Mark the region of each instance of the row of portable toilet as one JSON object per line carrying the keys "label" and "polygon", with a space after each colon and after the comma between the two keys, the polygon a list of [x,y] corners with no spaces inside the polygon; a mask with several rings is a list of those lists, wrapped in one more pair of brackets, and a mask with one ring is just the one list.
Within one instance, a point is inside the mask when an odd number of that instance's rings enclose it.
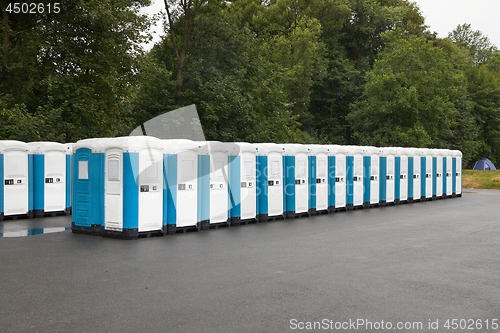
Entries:
{"label": "row of portable toilet", "polygon": [[22,217],[42,217],[46,215],[54,215],[59,213],[69,214],[71,210],[71,192],[70,172],[72,145],[52,142],[36,142],[28,143],[12,140],[2,140],[0,144],[0,221],[7,217],[13,218]]}
{"label": "row of portable toilet", "polygon": [[73,206],[72,231],[135,239],[140,234],[170,234],[180,231],[206,229],[211,227],[298,217],[344,210],[461,196],[461,153],[457,151],[432,149],[361,147],[355,146],[283,144],[265,143],[255,144],[245,143],[195,142],[188,140],[161,140],[153,137],[140,136],[106,139],[88,139],[77,142],[74,147],[73,182]]}

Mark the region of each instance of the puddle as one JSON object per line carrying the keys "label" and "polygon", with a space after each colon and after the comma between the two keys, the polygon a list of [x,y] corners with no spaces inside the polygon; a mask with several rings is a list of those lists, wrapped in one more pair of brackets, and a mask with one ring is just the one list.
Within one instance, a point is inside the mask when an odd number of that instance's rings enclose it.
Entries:
{"label": "puddle", "polygon": [[6,231],[0,232],[0,237],[6,237],[4,238],[13,237],[22,237],[33,236],[43,234],[62,232],[64,231],[71,230],[71,227],[50,227],[46,228],[36,228],[25,230]]}

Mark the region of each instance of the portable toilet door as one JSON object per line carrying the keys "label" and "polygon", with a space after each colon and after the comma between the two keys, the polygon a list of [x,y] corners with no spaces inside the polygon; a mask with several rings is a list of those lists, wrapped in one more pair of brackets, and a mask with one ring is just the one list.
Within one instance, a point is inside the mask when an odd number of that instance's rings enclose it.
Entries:
{"label": "portable toilet door", "polygon": [[335,167],[334,165],[335,173],[335,190],[334,192],[335,202],[334,211],[346,210],[346,171],[347,167],[346,162],[346,148],[343,146],[337,145],[329,146],[330,154],[335,157]]}
{"label": "portable toilet door", "polygon": [[433,177],[434,173],[433,164],[433,160],[430,149],[422,149],[421,162],[421,168],[422,176],[425,175],[421,182],[422,196],[422,201],[427,200],[431,200],[433,191]]}
{"label": "portable toilet door", "polygon": [[308,182],[309,174],[308,167],[309,163],[308,159],[309,149],[308,147],[300,144],[284,144],[284,178],[285,184],[284,189],[285,211],[286,219],[291,218],[309,216],[309,187]]}
{"label": "portable toilet door", "polygon": [[358,208],[363,207],[363,148],[358,146],[345,146],[346,152],[346,210],[353,210],[354,208]]}
{"label": "portable toilet door", "polygon": [[102,235],[107,236],[131,239],[137,238],[139,234],[164,233],[163,222],[163,144],[161,140],[153,137],[141,136],[133,136],[110,139],[105,142],[105,223]]}
{"label": "portable toilet door", "polygon": [[452,168],[454,169],[452,172],[453,179],[452,184],[452,196],[457,197],[461,197],[462,195],[462,152],[458,150],[453,150],[452,153],[453,157]]}
{"label": "portable toilet door", "polygon": [[163,176],[164,180],[163,205],[163,224],[167,234],[174,234],[178,231],[184,231],[191,229],[198,231],[201,228],[197,213],[198,207],[198,143],[190,140],[178,139],[162,140],[163,146]]}
{"label": "portable toilet door", "polygon": [[379,177],[380,149],[376,147],[363,147],[364,156],[363,157],[364,179],[363,183],[364,185],[364,193],[363,206],[367,208],[371,207],[375,207],[379,205],[379,188],[380,184]]}
{"label": "portable toilet door", "polygon": [[48,214],[53,216],[59,213],[69,214],[69,209],[66,204],[67,188],[69,181],[67,173],[68,164],[66,146],[60,143],[52,142],[33,142],[28,144],[33,157],[33,177],[34,217],[42,217]]}
{"label": "portable toilet door", "polygon": [[72,193],[73,185],[72,180],[73,152],[74,143],[67,143],[65,144],[66,152],[66,174],[67,178],[66,185],[66,209],[71,215],[72,211]]}
{"label": "portable toilet door", "polygon": [[445,169],[446,167],[445,176],[445,181],[443,184],[445,187],[445,194],[446,198],[451,198],[452,196],[452,167],[453,163],[452,158],[452,153],[449,149],[444,149],[443,151],[445,162],[444,160]]}
{"label": "portable toilet door", "polygon": [[327,146],[323,145],[310,145],[309,163],[309,214],[312,215],[324,213],[328,213],[329,202],[328,201],[329,190],[328,179],[328,160],[329,150]]}
{"label": "portable toilet door", "polygon": [[395,159],[397,151],[396,148],[388,147],[383,149],[386,160],[386,205],[393,205],[395,201],[395,164],[396,160]]}
{"label": "portable toilet door", "polygon": [[420,185],[420,180],[421,176],[420,169],[421,164],[420,157],[420,149],[412,148],[407,148],[408,156],[408,202],[412,203],[420,201],[421,194]]}
{"label": "portable toilet door", "polygon": [[99,235],[104,225],[104,152],[105,154],[104,144],[107,139],[99,138],[81,140],[74,144],[73,148],[72,183],[72,221],[71,226],[72,232],[77,233],[92,234]]}
{"label": "portable toilet door", "polygon": [[397,148],[396,152],[395,163],[396,170],[395,173],[395,202],[396,204],[408,202],[408,153],[407,148]]}
{"label": "portable toilet door", "polygon": [[229,148],[229,196],[230,200],[229,205],[229,219],[231,225],[239,225],[242,223],[246,224],[250,222],[256,222],[257,215],[256,170],[256,156],[258,148],[253,144],[242,142],[228,144]]}
{"label": "portable toilet door", "polygon": [[5,217],[12,217],[25,216],[32,217],[32,188],[30,189],[31,174],[30,169],[31,165],[28,144],[20,141],[10,140],[0,141],[0,178],[2,176],[0,188],[0,221]]}
{"label": "portable toilet door", "polygon": [[433,184],[432,197],[433,200],[440,199],[442,198],[443,190],[443,181],[442,177],[443,169],[443,161],[441,153],[439,149],[430,149],[430,153],[432,157],[432,165],[433,169],[432,180]]}
{"label": "portable toilet door", "polygon": [[258,222],[266,222],[269,220],[283,219],[284,215],[283,166],[283,159],[284,147],[273,143],[260,143],[255,145],[257,149],[257,216]]}
{"label": "portable toilet door", "polygon": [[199,201],[201,225],[201,229],[207,229],[211,227],[229,226],[228,213],[229,208],[228,177],[228,148],[225,143],[216,141],[208,141],[204,142],[198,142],[200,150],[199,173]]}

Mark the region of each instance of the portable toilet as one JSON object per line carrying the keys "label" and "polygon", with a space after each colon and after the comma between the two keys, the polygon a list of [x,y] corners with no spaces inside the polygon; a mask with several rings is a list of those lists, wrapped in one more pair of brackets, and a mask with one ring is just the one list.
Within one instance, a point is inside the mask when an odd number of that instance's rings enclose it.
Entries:
{"label": "portable toilet", "polygon": [[379,179],[380,149],[376,147],[363,147],[363,159],[364,179],[363,183],[364,185],[364,189],[363,206],[367,208],[379,206],[379,189],[380,183]]}
{"label": "portable toilet", "polygon": [[309,159],[309,214],[312,215],[324,213],[328,213],[329,203],[329,189],[328,166],[329,150],[328,146],[322,145],[309,145],[310,152],[308,157]]}
{"label": "portable toilet", "polygon": [[432,153],[430,149],[424,148],[421,151],[421,171],[422,175],[421,182],[421,192],[422,190],[421,199],[423,201],[432,199],[433,191],[433,175],[435,171],[433,167],[433,162]]}
{"label": "portable toilet", "polygon": [[433,171],[432,176],[432,199],[434,200],[442,198],[443,190],[443,182],[442,178],[443,166],[443,161],[441,153],[439,149],[429,149],[430,153],[432,157],[432,167]]}
{"label": "portable toilet", "polygon": [[208,141],[204,142],[198,142],[199,146],[198,179],[199,177],[198,208],[198,219],[201,224],[201,229],[207,229],[211,227],[229,226],[228,215],[229,206],[228,183],[228,147],[226,143],[215,141]]}
{"label": "portable toilet", "polygon": [[101,233],[104,236],[132,239],[137,238],[140,234],[165,233],[163,226],[163,190],[164,186],[163,177],[163,142],[157,138],[145,136],[130,136],[109,139],[105,141],[104,172],[105,177],[104,208],[104,227]]}
{"label": "portable toilet", "polygon": [[462,195],[462,152],[458,150],[453,150],[452,153],[452,196],[455,197],[461,197]]}
{"label": "portable toilet", "polygon": [[346,152],[346,209],[350,210],[364,207],[363,206],[363,196],[364,191],[363,178],[364,173],[363,168],[363,147],[357,146],[345,146]]}
{"label": "portable toilet", "polygon": [[395,156],[398,151],[394,148],[390,147],[381,148],[380,167],[380,206],[392,205],[394,204],[395,196]]}
{"label": "portable toilet", "polygon": [[0,188],[0,222],[4,217],[33,216],[33,199],[32,176],[32,158],[29,153],[29,145],[23,142],[12,140],[2,140],[0,143],[0,178],[2,176]]}
{"label": "portable toilet", "polygon": [[197,213],[198,205],[198,157],[199,143],[190,140],[180,139],[173,139],[169,140],[162,140],[163,146],[163,175],[164,179],[163,200],[163,224],[167,234],[175,234],[178,230],[184,232],[190,228],[197,231],[201,228]]}
{"label": "portable toilet", "polygon": [[72,176],[73,156],[73,151],[74,143],[67,143],[65,144],[66,152],[66,173],[67,177],[66,188],[67,195],[66,196],[66,207],[69,207],[69,212],[71,215],[72,211],[72,198],[73,180]]}
{"label": "portable toilet", "polygon": [[239,225],[242,223],[246,224],[250,222],[256,222],[257,216],[257,204],[256,161],[256,157],[258,149],[256,145],[244,142],[238,142],[229,144],[229,195],[230,199],[229,218],[231,225]]}
{"label": "portable toilet", "polygon": [[395,163],[395,204],[406,203],[408,202],[408,152],[406,148],[398,147],[396,148]]}
{"label": "portable toilet", "polygon": [[[329,172],[330,184],[334,182],[333,192],[332,190],[332,186],[330,186],[330,193],[329,198],[330,212],[335,211],[346,210],[346,168],[347,170],[346,161],[346,150],[345,146],[336,145],[332,145],[328,147],[330,151],[329,162]],[[333,171],[332,168],[332,162],[333,164]]]}
{"label": "portable toilet", "polygon": [[443,167],[444,171],[443,180],[443,189],[444,197],[447,198],[451,198],[452,196],[452,168],[453,164],[452,157],[452,151],[447,149],[443,149],[442,152],[443,156]]}
{"label": "portable toilet", "polygon": [[284,215],[283,166],[283,160],[284,148],[280,145],[272,143],[261,143],[255,144],[257,149],[257,218],[258,222],[266,222],[269,220],[283,219]]}
{"label": "portable toilet", "polygon": [[65,213],[67,216],[70,212],[69,201],[66,199],[70,197],[69,189],[70,179],[70,175],[67,171],[69,168],[69,159],[67,153],[67,149],[64,144],[53,142],[32,142],[27,145],[33,157],[33,195],[34,201],[33,212],[35,217],[42,217],[48,214],[55,216],[58,213]]}
{"label": "portable toilet", "polygon": [[309,197],[308,180],[309,176],[308,167],[309,162],[308,159],[309,149],[307,146],[299,144],[283,144],[284,150],[283,176],[284,178],[284,206],[285,216],[287,219],[309,215]]}
{"label": "portable toilet", "polygon": [[408,158],[408,202],[411,203],[420,201],[421,195],[421,186],[420,182],[421,174],[421,163],[420,159],[421,149],[413,148],[407,148]]}
{"label": "portable toilet", "polygon": [[104,144],[108,139],[102,138],[83,139],[73,145],[72,185],[72,219],[71,228],[73,233],[100,234],[104,224],[104,154],[105,150]]}

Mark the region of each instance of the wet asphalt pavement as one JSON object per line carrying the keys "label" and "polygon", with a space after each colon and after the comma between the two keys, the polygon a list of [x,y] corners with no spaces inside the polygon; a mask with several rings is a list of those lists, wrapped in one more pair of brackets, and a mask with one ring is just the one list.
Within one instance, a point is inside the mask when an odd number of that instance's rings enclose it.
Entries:
{"label": "wet asphalt pavement", "polygon": [[[338,332],[374,331],[383,322],[393,324],[392,332],[500,332],[491,325],[500,317],[500,191],[465,190],[462,198],[451,199],[311,217],[129,241],[74,234],[70,230],[27,237],[0,238],[0,332],[270,332],[307,331],[308,322],[320,321],[323,325],[315,331]],[[40,228],[70,227],[70,216],[0,222],[0,232],[13,232],[22,225]],[[445,329],[446,319],[482,320],[482,329]],[[370,321],[375,328],[364,326],[345,326],[359,319]],[[409,329],[396,329],[397,322],[422,323]],[[429,330],[429,321],[438,324],[437,330]]]}

